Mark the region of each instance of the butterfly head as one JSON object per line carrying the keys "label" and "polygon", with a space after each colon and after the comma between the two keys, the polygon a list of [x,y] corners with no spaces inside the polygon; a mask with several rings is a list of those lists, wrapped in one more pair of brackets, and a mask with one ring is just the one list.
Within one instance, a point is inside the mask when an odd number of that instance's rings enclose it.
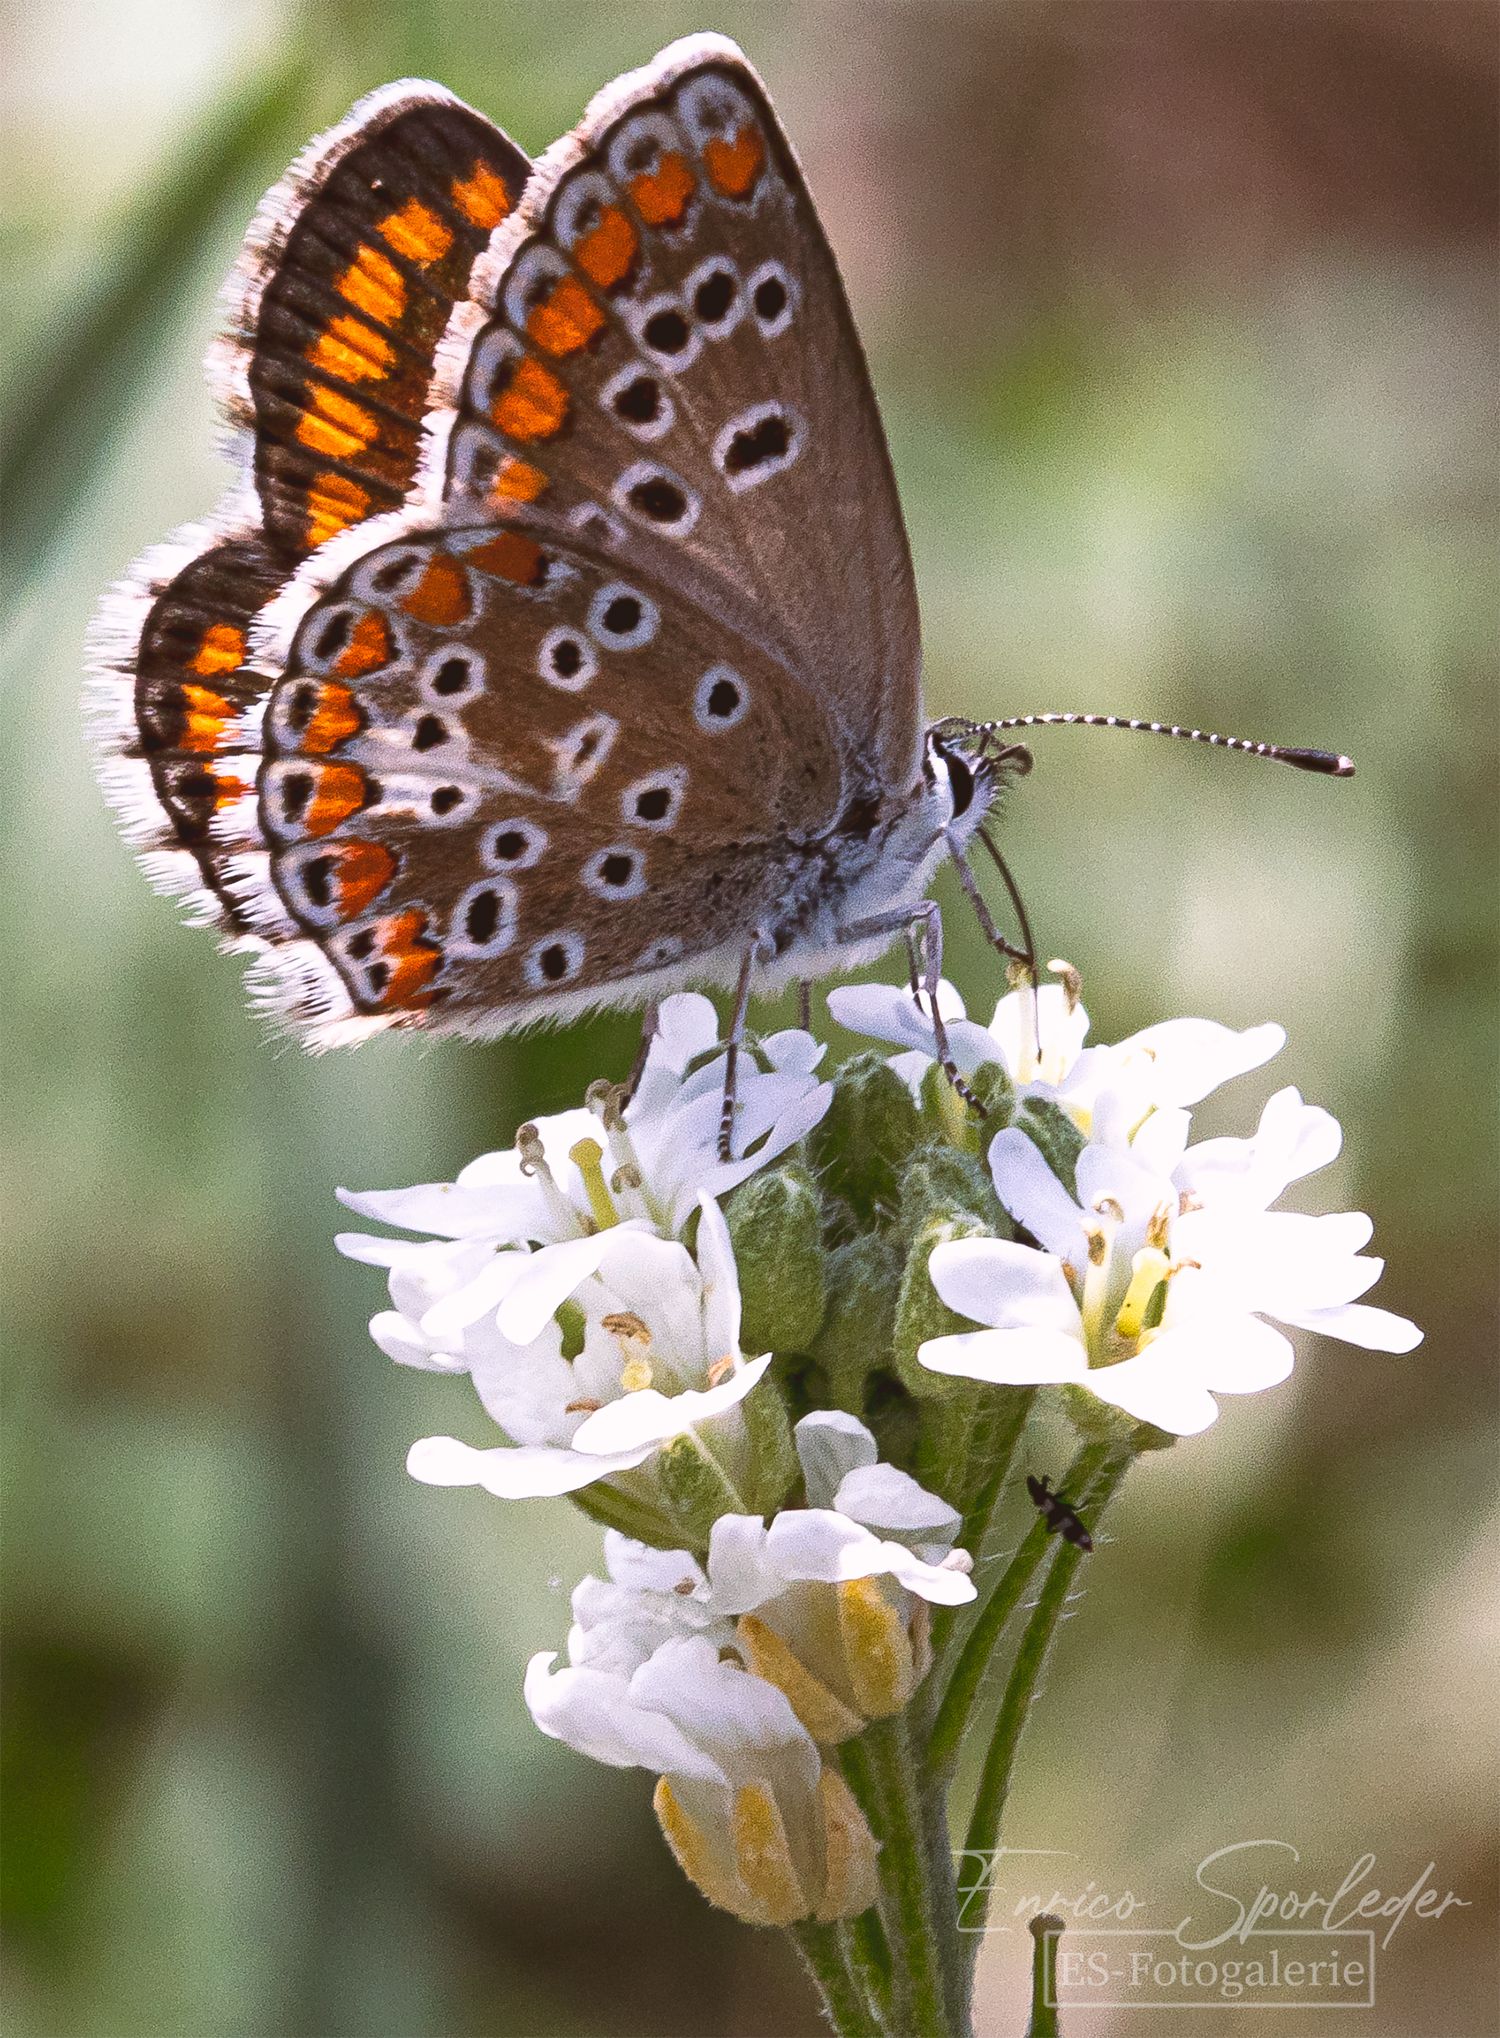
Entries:
{"label": "butterfly head", "polygon": [[1024,745],[999,741],[971,722],[953,716],[929,725],[924,735],[923,774],[928,798],[941,812],[943,827],[964,842],[978,829],[1010,778],[1027,775],[1032,766],[1032,755]]}

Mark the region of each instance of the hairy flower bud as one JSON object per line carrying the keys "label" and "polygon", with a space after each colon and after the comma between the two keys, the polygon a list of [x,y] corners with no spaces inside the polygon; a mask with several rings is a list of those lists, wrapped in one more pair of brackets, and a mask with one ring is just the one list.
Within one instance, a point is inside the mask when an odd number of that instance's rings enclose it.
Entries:
{"label": "hairy flower bud", "polygon": [[742,1339],[747,1349],[783,1353],[808,1351],[816,1338],[824,1317],[826,1294],[826,1255],[822,1240],[822,1212],[817,1192],[805,1168],[788,1162],[753,1177],[736,1191],[725,1212],[741,1284]]}

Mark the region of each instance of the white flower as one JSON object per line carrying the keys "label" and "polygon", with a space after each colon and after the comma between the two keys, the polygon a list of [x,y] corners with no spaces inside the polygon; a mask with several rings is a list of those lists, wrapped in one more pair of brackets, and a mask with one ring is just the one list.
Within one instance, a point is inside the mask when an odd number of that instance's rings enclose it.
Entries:
{"label": "white flower", "polygon": [[617,1089],[595,1085],[596,1108],[566,1111],[523,1128],[515,1148],[479,1156],[453,1182],[366,1193],[338,1192],[346,1206],[383,1224],[496,1247],[527,1244],[544,1249],[592,1237],[624,1221],[645,1225],[665,1237],[680,1236],[703,1196],[718,1198],[799,1141],[825,1114],[833,1089],[813,1074],[824,1050],[810,1035],[791,1029],[758,1044],[768,1066],[762,1069],[752,1048],[740,1056],[735,1139],[739,1157],[722,1162],[717,1147],[724,1078],[723,1057],[713,1005],[698,994],[680,994],[665,1000],[637,1093],[622,1113]]}
{"label": "white flower", "polygon": [[1342,1144],[1337,1121],[1287,1087],[1269,1100],[1253,1139],[1217,1139],[1186,1146],[1186,1113],[1168,1107],[1154,1115],[1129,1147],[1089,1143],[1078,1158],[1076,1202],[1022,1131],[1008,1127],[990,1145],[990,1166],[1000,1201],[1039,1242],[1039,1248],[996,1240],[953,1241],[936,1247],[929,1266],[934,1286],[949,1307],[989,1328],[930,1340],[918,1351],[921,1362],[935,1371],[1012,1384],[1075,1383],[1136,1418],[1178,1434],[1196,1433],[1216,1419],[1215,1393],[1249,1393],[1280,1383],[1292,1370],[1293,1346],[1266,1318],[1388,1352],[1411,1350],[1421,1334],[1408,1320],[1358,1302],[1382,1271],[1383,1261],[1361,1256],[1373,1227],[1362,1212],[1315,1217],[1270,1209],[1290,1183],[1328,1164]]}
{"label": "white flower", "polygon": [[[739,1349],[740,1297],[727,1229],[717,1205],[703,1198],[695,1251],[643,1229],[621,1226],[548,1252],[489,1253],[481,1275],[447,1291],[414,1320],[392,1313],[376,1321],[384,1350],[432,1367],[440,1350],[447,1370],[468,1370],[484,1407],[511,1441],[480,1450],[450,1437],[429,1437],[413,1445],[407,1464],[413,1477],[433,1485],[478,1485],[503,1498],[570,1493],[601,1479],[646,1506],[659,1504],[647,1462],[675,1438],[691,1436],[731,1506],[755,1471],[740,1404],[764,1375],[770,1355],[746,1362]],[[392,1289],[424,1300],[436,1283],[429,1255],[452,1247],[392,1246]],[[579,1349],[566,1356],[561,1310],[572,1302]]]}
{"label": "white flower", "polygon": [[757,1923],[853,1915],[874,1899],[874,1845],[862,1818],[818,1750],[905,1706],[926,1667],[924,1604],[958,1604],[975,1596],[964,1555],[952,1552],[957,1513],[896,1468],[879,1464],[871,1434],[848,1414],[820,1413],[802,1418],[795,1437],[810,1506],[780,1511],[768,1525],[757,1515],[727,1513],[714,1524],[706,1565],[686,1551],[660,1551],[610,1531],[604,1539],[608,1577],[585,1579],[574,1592],[567,1667],[555,1670],[552,1653],[534,1657],[526,1677],[527,1701],[541,1729],[600,1761],[658,1771],[657,1811],[682,1866],[711,1900]]}
{"label": "white flower", "polygon": [[[1085,1047],[1090,1021],[1078,994],[1077,974],[1059,963],[1064,982],[1014,990],[1000,999],[988,1028],[966,1019],[963,998],[946,979],[939,984],[938,1005],[959,1072],[969,1076],[985,1062],[1003,1065],[1019,1092],[1058,1103],[1090,1138],[1113,1144],[1128,1144],[1153,1112],[1174,1111],[1195,1103],[1227,1081],[1264,1063],[1285,1045],[1284,1029],[1271,1023],[1239,1032],[1207,1019],[1185,1018],[1156,1024],[1114,1046]],[[891,1062],[916,1093],[936,1056],[936,1040],[924,998],[915,1000],[909,988],[878,986],[838,987],[829,993],[829,1009],[841,1025],[907,1049]]]}
{"label": "white flower", "polygon": [[575,1665],[554,1670],[555,1654],[542,1652],[528,1665],[524,1695],[540,1730],[609,1766],[643,1768],[659,1777],[653,1802],[665,1836],[683,1870],[711,1902],[754,1924],[787,1925],[812,1916],[824,1921],[857,1915],[877,1899],[876,1846],[868,1825],[836,1770],[828,1766],[782,1691],[728,1660],[702,1635],[665,1639],[632,1670]]}

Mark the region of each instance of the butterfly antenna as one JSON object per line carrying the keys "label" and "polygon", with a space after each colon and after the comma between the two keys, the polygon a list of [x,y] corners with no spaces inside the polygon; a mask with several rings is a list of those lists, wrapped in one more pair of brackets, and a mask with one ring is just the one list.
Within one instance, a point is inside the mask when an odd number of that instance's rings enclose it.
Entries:
{"label": "butterfly antenna", "polygon": [[954,723],[969,737],[983,737],[990,734],[1042,726],[1073,725],[1114,728],[1156,734],[1258,756],[1310,772],[1341,777],[1354,775],[1354,761],[1345,755],[1316,749],[1283,746],[1137,718],[1074,712],[1044,712],[980,722]]}

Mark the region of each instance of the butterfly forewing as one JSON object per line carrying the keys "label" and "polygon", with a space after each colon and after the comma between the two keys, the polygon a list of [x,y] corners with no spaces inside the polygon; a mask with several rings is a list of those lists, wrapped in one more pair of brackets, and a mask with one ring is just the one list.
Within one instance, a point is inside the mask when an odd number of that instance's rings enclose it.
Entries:
{"label": "butterfly forewing", "polygon": [[672,577],[692,599],[776,648],[826,699],[877,790],[909,781],[918,743],[918,631],[907,546],[877,411],[841,282],[798,167],[757,76],[731,44],[701,36],[600,96],[575,134],[542,159],[522,204],[474,273],[481,305],[462,308],[444,351],[459,410],[441,444],[441,487],[452,511],[471,503],[505,515],[524,504]]}
{"label": "butterfly forewing", "polygon": [[[805,841],[834,819],[827,796],[838,784],[836,733],[827,715],[775,662],[653,577],[489,523],[395,542],[358,559],[301,623],[265,716],[259,801],[251,832],[272,840],[273,916],[284,906],[332,966],[356,1013],[377,1020],[420,1014],[443,1028],[482,1034],[554,1006],[565,993],[596,1002],[626,981],[738,943],[789,880],[775,845]],[[734,823],[756,813],[765,839],[747,845]]]}

